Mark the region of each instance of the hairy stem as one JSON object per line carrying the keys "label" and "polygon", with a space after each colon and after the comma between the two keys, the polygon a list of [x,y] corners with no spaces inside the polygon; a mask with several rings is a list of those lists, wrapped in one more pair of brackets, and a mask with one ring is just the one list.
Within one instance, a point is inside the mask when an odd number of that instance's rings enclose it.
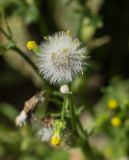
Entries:
{"label": "hairy stem", "polygon": [[69,99],[70,109],[71,119],[72,127],[73,131],[77,132],[76,125],[76,120],[75,107],[73,102],[73,98],[72,95],[69,95]]}
{"label": "hairy stem", "polygon": [[64,97],[64,100],[61,113],[61,119],[64,120],[65,112],[66,108],[67,110],[68,104],[68,96],[66,94]]}
{"label": "hairy stem", "polygon": [[0,31],[9,41],[12,37],[8,34],[1,28],[0,27]]}
{"label": "hairy stem", "polygon": [[39,76],[41,79],[41,77],[36,66],[33,62],[29,57],[30,56],[28,56],[20,49],[16,46],[11,47],[13,48],[9,48],[15,51],[23,57],[32,67]]}
{"label": "hairy stem", "polygon": [[[39,76],[41,79],[41,77],[38,70],[36,66],[33,62],[29,57],[30,56],[26,56],[28,55],[26,54],[19,48],[15,45],[14,45],[11,47],[9,48],[15,51],[23,57],[32,67]],[[6,30],[5,32],[2,28],[0,28],[0,32],[9,40],[13,41],[12,35],[10,35],[7,33],[6,34]],[[10,33],[11,34],[11,31],[8,25],[8,29]]]}
{"label": "hairy stem", "polygon": [[89,160],[96,160],[97,158],[93,152],[88,140],[88,137],[81,124],[78,117],[76,115],[76,108],[73,100],[73,96],[71,95],[69,95],[70,103],[68,104],[70,104],[69,108],[70,106],[71,119],[72,123],[73,131],[75,131],[80,138],[81,140],[80,148],[81,147],[83,152],[86,156],[88,159]]}

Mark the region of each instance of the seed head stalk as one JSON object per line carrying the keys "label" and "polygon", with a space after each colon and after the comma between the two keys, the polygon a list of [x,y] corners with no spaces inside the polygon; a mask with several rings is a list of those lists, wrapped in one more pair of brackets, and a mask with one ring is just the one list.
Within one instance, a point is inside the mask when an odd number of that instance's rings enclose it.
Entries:
{"label": "seed head stalk", "polygon": [[61,113],[61,120],[63,120],[64,122],[65,112],[68,106],[68,95],[64,95],[64,100]]}

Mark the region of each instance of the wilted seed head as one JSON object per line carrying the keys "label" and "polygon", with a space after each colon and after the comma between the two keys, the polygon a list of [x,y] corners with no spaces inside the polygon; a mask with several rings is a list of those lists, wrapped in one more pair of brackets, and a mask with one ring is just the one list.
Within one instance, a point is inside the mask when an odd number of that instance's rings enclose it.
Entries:
{"label": "wilted seed head", "polygon": [[48,80],[51,82],[49,83],[58,84],[62,84],[66,83],[71,82],[76,75],[81,72],[82,73],[83,73],[83,69],[85,64],[84,60],[85,58],[84,54],[86,53],[86,48],[80,48],[80,44],[79,40],[73,40],[70,34],[66,33],[68,32],[60,32],[56,33],[52,36],[47,37],[47,39],[45,38],[46,41],[45,42],[41,44],[41,52],[38,61],[38,65],[40,73],[43,74],[44,79]]}
{"label": "wilted seed head", "polygon": [[27,115],[24,110],[22,111],[21,111],[19,115],[16,117],[15,122],[17,126],[21,127],[26,124]]}
{"label": "wilted seed head", "polygon": [[41,141],[45,142],[49,142],[53,133],[53,127],[42,127],[42,128],[38,130],[37,135],[37,136],[41,138]]}

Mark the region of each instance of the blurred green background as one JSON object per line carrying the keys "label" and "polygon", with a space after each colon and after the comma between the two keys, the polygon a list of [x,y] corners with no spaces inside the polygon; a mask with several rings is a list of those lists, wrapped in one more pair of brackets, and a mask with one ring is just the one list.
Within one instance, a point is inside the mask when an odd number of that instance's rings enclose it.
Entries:
{"label": "blurred green background", "polygon": [[[105,159],[113,160],[127,157],[128,158],[123,160],[128,160],[129,156],[129,142],[128,129],[129,123],[124,124],[121,128],[113,130],[113,129],[109,124],[108,120],[113,114],[117,114],[113,112],[109,117],[109,111],[107,111],[107,101],[111,98],[116,98],[121,109],[117,112],[124,120],[128,121],[129,89],[129,75],[128,71],[129,67],[129,1],[117,0],[108,1],[110,0],[0,0],[0,28],[7,30],[6,22],[8,22],[17,45],[33,59],[35,58],[33,53],[27,51],[26,46],[26,42],[29,40],[36,40],[39,45],[43,41],[43,37],[58,31],[63,30],[65,31],[70,30],[73,37],[79,38],[83,45],[86,46],[90,57],[88,68],[84,76],[80,77],[73,82],[72,89],[75,94],[77,103],[84,106],[85,113],[81,115],[82,123],[87,126],[86,121],[90,127],[91,125],[90,120],[95,124],[99,122],[99,126],[101,126],[95,133],[91,139],[94,146],[100,145],[100,150],[104,155]],[[37,139],[33,137],[28,128],[18,129],[15,125],[14,121],[16,116],[23,106],[26,99],[30,98],[32,96],[43,87],[41,81],[33,70],[25,61],[25,60],[13,51],[9,50],[7,46],[11,45],[9,41],[0,33],[0,160],[11,160],[61,160],[65,159],[78,160],[84,159],[81,152],[75,149],[68,151],[68,148],[59,148],[55,150],[46,144],[44,144]],[[119,153],[119,154],[115,151],[115,147],[119,148]],[[106,142],[111,142],[113,140],[114,144]],[[107,132],[109,136],[105,136]],[[104,150],[102,146],[106,146]]]}

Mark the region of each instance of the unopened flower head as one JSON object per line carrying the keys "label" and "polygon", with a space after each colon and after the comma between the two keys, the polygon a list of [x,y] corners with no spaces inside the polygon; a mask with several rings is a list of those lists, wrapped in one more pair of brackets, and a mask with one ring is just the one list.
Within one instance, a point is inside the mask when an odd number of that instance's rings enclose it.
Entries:
{"label": "unopened flower head", "polygon": [[37,48],[37,43],[34,41],[28,41],[26,45],[29,50],[33,50],[33,49]]}
{"label": "unopened flower head", "polygon": [[108,102],[108,107],[111,109],[116,109],[118,107],[118,103],[117,100],[113,99],[110,99]]}
{"label": "unopened flower head", "polygon": [[84,54],[86,53],[86,48],[80,48],[80,44],[79,40],[73,40],[70,34],[67,33],[69,32],[62,32],[64,31],[56,33],[52,36],[48,36],[48,37],[44,39],[46,40],[45,42],[41,44],[41,51],[38,62],[38,65],[40,73],[43,74],[44,79],[48,80],[53,84],[67,84],[67,83],[72,81],[75,76],[79,74],[77,73],[83,73],[83,71],[85,64],[84,60],[85,58]]}
{"label": "unopened flower head", "polygon": [[64,84],[66,85],[62,85],[60,88],[60,92],[63,94],[68,94],[69,93],[69,89],[68,85]]}
{"label": "unopened flower head", "polygon": [[111,121],[112,126],[117,127],[121,126],[122,121],[121,120],[119,117],[116,116],[112,118]]}
{"label": "unopened flower head", "polygon": [[59,133],[57,132],[55,132],[51,138],[51,145],[55,146],[60,145],[61,141],[61,137]]}

